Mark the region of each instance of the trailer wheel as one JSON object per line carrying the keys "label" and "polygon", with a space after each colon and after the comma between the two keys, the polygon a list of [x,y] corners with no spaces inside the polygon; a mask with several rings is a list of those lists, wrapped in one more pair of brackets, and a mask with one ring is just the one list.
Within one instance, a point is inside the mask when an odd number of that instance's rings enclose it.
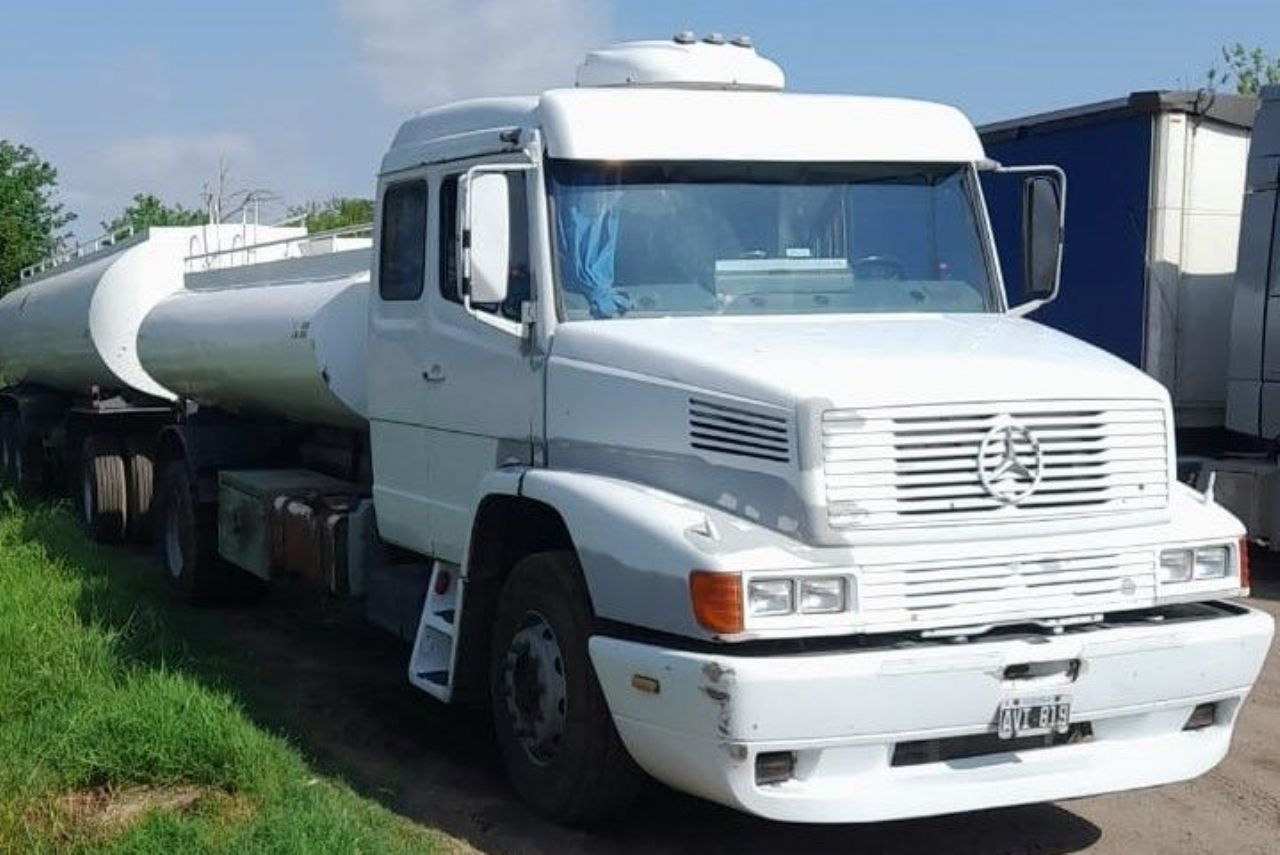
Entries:
{"label": "trailer wheel", "polygon": [[142,544],[151,542],[154,535],[153,501],[154,487],[154,466],[152,453],[138,437],[129,437],[125,443],[126,457],[128,513],[127,518],[127,535],[130,542]]}
{"label": "trailer wheel", "polygon": [[576,558],[570,551],[532,554],[519,562],[506,582],[498,605],[490,654],[490,687],[495,727],[510,779],[521,797],[543,813],[561,822],[587,824],[612,816],[626,808],[638,793],[644,777],[623,746],[592,668],[587,647],[593,618]]}
{"label": "trailer wheel", "polygon": [[78,495],[82,522],[86,531],[94,540],[104,543],[117,543],[124,539],[127,527],[127,483],[124,457],[118,441],[113,437],[95,434],[87,437],[82,446],[80,462],[80,488]]}
{"label": "trailer wheel", "polygon": [[171,590],[177,599],[190,605],[201,606],[220,604],[228,598],[228,567],[217,555],[217,530],[216,509],[200,503],[184,461],[172,461],[164,468],[160,484],[158,512],[157,541],[161,559]]}

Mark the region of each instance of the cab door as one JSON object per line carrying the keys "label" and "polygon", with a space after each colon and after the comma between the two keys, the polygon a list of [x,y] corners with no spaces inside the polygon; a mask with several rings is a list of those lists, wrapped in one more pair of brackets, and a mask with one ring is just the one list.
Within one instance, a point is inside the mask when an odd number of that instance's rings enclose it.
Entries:
{"label": "cab door", "polygon": [[528,197],[525,172],[511,172],[511,271],[508,300],[500,305],[470,305],[462,293],[458,184],[471,166],[494,161],[475,158],[431,165],[420,172],[387,180],[380,194],[378,265],[370,333],[369,401],[376,502],[380,534],[386,540],[425,555],[460,563],[467,545],[478,488],[483,478],[498,467],[531,463],[535,425],[541,425],[542,360],[533,358],[521,319],[522,303],[530,298]]}
{"label": "cab door", "polygon": [[460,563],[468,542],[479,483],[490,473],[504,466],[529,465],[540,416],[543,360],[535,358],[522,321],[523,305],[533,293],[529,259],[529,224],[527,172],[507,172],[510,214],[510,254],[507,299],[500,304],[476,305],[465,297],[459,248],[465,238],[460,216],[459,188],[468,169],[481,163],[476,159],[441,164],[430,171],[434,193],[431,243],[434,248],[435,284],[426,297],[427,326],[424,422],[431,473],[427,501],[433,523],[434,555]]}
{"label": "cab door", "polygon": [[367,380],[371,447],[374,475],[373,492],[381,537],[393,543],[428,555],[432,525],[428,489],[430,470],[422,412],[428,401],[423,373],[426,369],[426,300],[428,272],[431,187],[426,168],[388,177],[380,183],[375,221],[375,248],[368,347]]}

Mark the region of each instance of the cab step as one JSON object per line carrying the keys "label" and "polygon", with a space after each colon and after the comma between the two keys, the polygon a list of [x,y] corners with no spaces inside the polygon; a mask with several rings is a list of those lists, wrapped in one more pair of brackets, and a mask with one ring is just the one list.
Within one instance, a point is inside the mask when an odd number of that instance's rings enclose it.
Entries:
{"label": "cab step", "polygon": [[453,687],[453,667],[456,656],[457,636],[455,629],[455,619],[462,602],[463,583],[458,565],[442,561],[434,561],[432,567],[408,669],[410,683],[443,701],[450,700]]}

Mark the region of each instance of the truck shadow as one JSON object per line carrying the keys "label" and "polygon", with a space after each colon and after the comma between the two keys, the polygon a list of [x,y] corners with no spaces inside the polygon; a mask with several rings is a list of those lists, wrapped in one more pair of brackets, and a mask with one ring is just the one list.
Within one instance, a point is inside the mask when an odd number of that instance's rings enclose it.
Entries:
{"label": "truck shadow", "polygon": [[1270,550],[1256,547],[1250,549],[1251,589],[1251,595],[1256,598],[1273,601],[1280,601],[1280,554]]}
{"label": "truck shadow", "polygon": [[301,748],[316,767],[405,817],[440,829],[485,853],[667,853],[690,852],[775,853],[792,851],[930,853],[1070,853],[1089,847],[1102,836],[1098,827],[1062,807],[1044,804],[930,819],[861,826],[795,826],[766,822],[655,786],[627,817],[595,830],[572,830],[549,823],[524,808],[508,789],[485,713],[444,706],[411,688],[405,680],[406,646],[357,619],[349,607],[293,588],[272,591],[265,602],[252,608],[199,611],[171,604],[157,564],[141,551],[95,547],[79,538],[64,514],[33,514],[25,534],[86,579],[80,610],[82,618],[121,631],[122,654],[142,667],[174,667],[233,695],[255,722],[282,735]]}

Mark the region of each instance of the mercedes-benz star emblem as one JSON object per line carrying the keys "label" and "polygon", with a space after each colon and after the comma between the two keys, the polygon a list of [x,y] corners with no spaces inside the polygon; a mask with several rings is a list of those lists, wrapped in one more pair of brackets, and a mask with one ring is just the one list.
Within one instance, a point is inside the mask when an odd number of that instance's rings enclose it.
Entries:
{"label": "mercedes-benz star emblem", "polygon": [[997,425],[987,432],[981,443],[978,454],[978,474],[983,487],[994,498],[1007,505],[1016,505],[1034,493],[1040,483],[1043,473],[1043,457],[1039,442],[1026,428],[1015,423],[1007,422]]}

